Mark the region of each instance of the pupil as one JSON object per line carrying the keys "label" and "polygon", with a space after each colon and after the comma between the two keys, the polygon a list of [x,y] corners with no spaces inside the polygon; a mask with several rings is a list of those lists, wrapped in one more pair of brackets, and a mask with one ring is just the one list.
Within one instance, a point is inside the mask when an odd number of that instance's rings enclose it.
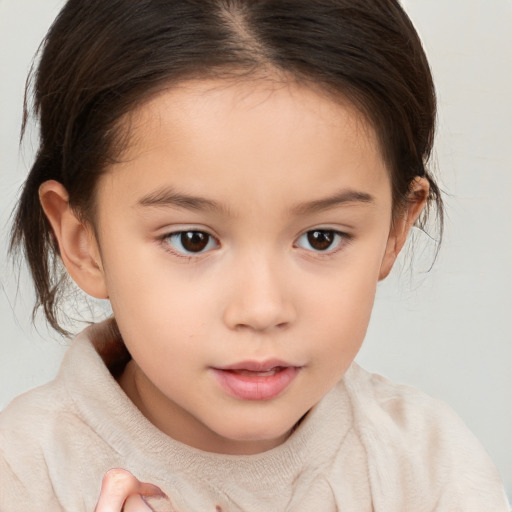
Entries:
{"label": "pupil", "polygon": [[209,235],[201,232],[195,231],[190,231],[188,232],[183,232],[181,235],[181,241],[182,245],[187,251],[192,252],[201,252],[207,246],[208,242]]}
{"label": "pupil", "polygon": [[334,238],[334,234],[332,231],[316,230],[308,233],[308,241],[313,248],[317,250],[322,251],[328,249],[332,245]]}

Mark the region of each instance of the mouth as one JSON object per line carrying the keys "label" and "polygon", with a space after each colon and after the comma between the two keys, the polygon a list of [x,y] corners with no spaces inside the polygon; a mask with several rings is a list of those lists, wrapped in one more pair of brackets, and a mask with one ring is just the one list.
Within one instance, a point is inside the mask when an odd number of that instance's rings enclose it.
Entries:
{"label": "mouth", "polygon": [[270,400],[282,394],[289,386],[297,375],[301,368],[282,361],[273,360],[261,362],[248,361],[225,367],[211,369],[222,389],[231,396],[238,399],[255,401],[260,400]]}
{"label": "mouth", "polygon": [[265,370],[257,371],[249,370],[245,369],[235,370],[223,370],[240,376],[255,377],[261,376],[262,377],[268,377],[274,375],[279,372],[283,370],[288,367],[279,366],[271,368]]}

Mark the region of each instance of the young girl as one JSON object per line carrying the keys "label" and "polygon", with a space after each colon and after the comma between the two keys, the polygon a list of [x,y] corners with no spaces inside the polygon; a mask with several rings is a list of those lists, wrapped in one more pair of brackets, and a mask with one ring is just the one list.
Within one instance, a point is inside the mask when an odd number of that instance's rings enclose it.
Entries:
{"label": "young girl", "polygon": [[476,440],[446,406],[418,392],[367,373],[352,362],[365,336],[378,280],[386,278],[414,223],[422,224],[431,205],[442,211],[439,189],[426,166],[433,142],[435,97],[429,68],[417,34],[400,6],[393,0],[73,0],[66,4],[45,40],[34,83],[35,107],[41,126],[39,151],[20,198],[13,231],[13,247],[23,247],[34,278],[39,302],[52,326],[60,331],[59,312],[65,272],[90,296],[111,301],[113,319],[89,327],[74,340],[54,381],[15,400],[0,416],[0,511],[6,511],[221,511],[505,511],[509,509],[496,470]]}

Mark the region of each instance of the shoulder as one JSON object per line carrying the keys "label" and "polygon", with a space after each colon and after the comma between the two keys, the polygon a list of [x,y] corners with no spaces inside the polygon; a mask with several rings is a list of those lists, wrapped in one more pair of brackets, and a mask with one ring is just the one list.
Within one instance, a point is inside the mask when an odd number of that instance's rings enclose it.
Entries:
{"label": "shoulder", "polygon": [[508,511],[505,495],[498,473],[484,449],[462,421],[448,405],[412,387],[394,383],[379,375],[368,373],[354,363],[345,376],[344,382],[352,405],[355,427],[366,450],[374,491],[383,498],[387,493],[400,497],[394,505],[396,510],[405,510],[414,503],[426,510],[425,503],[432,501],[433,510],[479,510]]}
{"label": "shoulder", "polygon": [[75,401],[76,393],[76,382],[71,377],[74,366],[78,363],[86,366],[90,364],[89,358],[85,357],[81,362],[76,361],[80,356],[81,348],[74,343],[66,353],[57,376],[53,381],[20,395],[10,402],[6,408],[0,413],[0,449],[4,455],[10,455],[18,460],[22,459],[28,451],[47,451],[54,450],[55,438],[61,442],[66,430],[73,428],[76,423],[81,421],[79,409]]}
{"label": "shoulder", "polygon": [[[90,340],[90,334],[77,336],[67,351],[57,376],[52,382],[16,397],[0,414],[0,510],[23,510],[24,506],[32,508],[36,498],[40,510],[74,509],[70,504],[80,496],[80,489],[92,482],[97,486],[102,477],[96,478],[96,472],[104,474],[104,466],[108,466],[112,452],[108,444],[97,431],[97,424],[102,422],[107,415],[108,407],[104,401],[116,392],[114,379]],[[87,409],[89,402],[93,402],[93,408]]]}
{"label": "shoulder", "polygon": [[396,383],[380,375],[368,372],[356,364],[353,364],[345,376],[344,382],[350,397],[354,410],[363,428],[367,420],[371,426],[373,418],[384,421],[384,425],[391,428],[391,432],[398,428],[404,434],[412,434],[424,428],[431,429],[450,430],[454,428],[465,428],[462,422],[448,405],[411,386]]}
{"label": "shoulder", "polygon": [[72,416],[74,412],[73,402],[69,395],[63,382],[56,380],[27,392],[15,398],[0,414],[0,446],[3,450],[12,448],[13,442],[17,440],[28,442],[32,440],[44,440],[53,430],[62,426],[64,417]]}
{"label": "shoulder", "polygon": [[18,508],[37,498],[41,510],[61,509],[52,489],[51,474],[52,469],[46,454],[55,449],[55,439],[59,438],[63,427],[69,423],[68,416],[73,414],[68,411],[69,400],[64,390],[51,383],[28,392],[14,399],[0,415],[0,472],[2,476],[0,486],[0,510],[22,510]]}

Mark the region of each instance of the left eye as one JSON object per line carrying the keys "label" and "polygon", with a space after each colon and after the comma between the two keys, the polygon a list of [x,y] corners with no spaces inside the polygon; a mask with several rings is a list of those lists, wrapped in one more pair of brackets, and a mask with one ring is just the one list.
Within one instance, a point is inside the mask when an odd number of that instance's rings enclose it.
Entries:
{"label": "left eye", "polygon": [[311,230],[305,233],[298,239],[297,244],[299,247],[317,252],[326,252],[331,251],[339,247],[345,237],[343,233],[335,230],[321,229],[314,229],[316,230]]}
{"label": "left eye", "polygon": [[166,241],[176,252],[184,254],[196,254],[205,252],[218,247],[218,243],[210,234],[200,231],[183,231],[172,233],[166,237]]}

